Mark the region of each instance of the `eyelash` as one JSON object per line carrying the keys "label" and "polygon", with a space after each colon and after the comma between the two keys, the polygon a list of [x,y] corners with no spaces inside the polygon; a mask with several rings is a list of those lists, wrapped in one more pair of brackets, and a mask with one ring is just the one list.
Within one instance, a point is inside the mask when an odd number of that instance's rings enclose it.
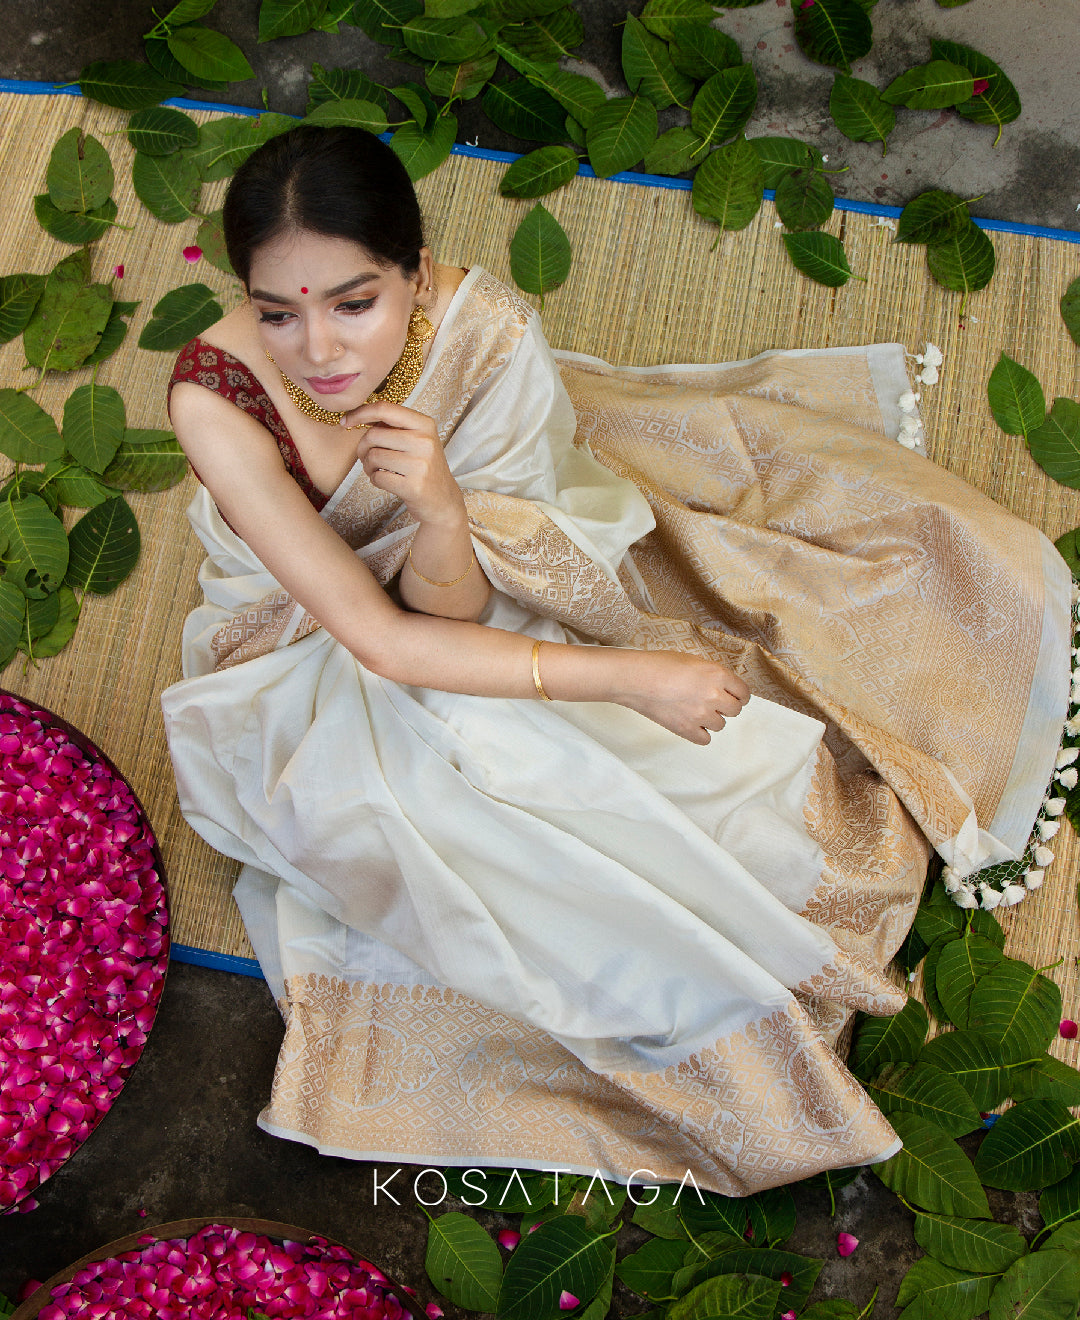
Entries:
{"label": "eyelash", "polygon": [[[368,311],[376,301],[375,297],[352,301],[339,304],[336,310],[340,310],[349,315],[358,315]],[[295,314],[287,312],[264,312],[260,314],[260,323],[278,327],[288,324],[290,318]]]}

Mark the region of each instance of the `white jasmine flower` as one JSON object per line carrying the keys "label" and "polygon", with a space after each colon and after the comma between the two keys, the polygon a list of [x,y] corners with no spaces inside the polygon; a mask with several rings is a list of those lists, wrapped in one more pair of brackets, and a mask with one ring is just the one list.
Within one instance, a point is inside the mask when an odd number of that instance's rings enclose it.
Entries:
{"label": "white jasmine flower", "polygon": [[1045,803],[1044,809],[1047,815],[1054,817],[1058,817],[1064,812],[1065,806],[1065,800],[1062,798],[1053,798]]}
{"label": "white jasmine flower", "polygon": [[1076,767],[1072,767],[1057,773],[1055,777],[1065,790],[1071,790],[1076,787],[1080,775]]}
{"label": "white jasmine flower", "polygon": [[992,910],[998,906],[1002,900],[1002,893],[991,886],[986,884],[981,884],[979,888],[982,900],[980,905],[983,910]]}
{"label": "white jasmine flower", "polygon": [[916,378],[918,382],[928,385],[932,385],[938,383],[939,375],[936,365],[927,362],[923,367],[922,371]]}
{"label": "white jasmine flower", "polygon": [[1026,889],[1031,890],[1038,889],[1043,884],[1044,878],[1044,871],[1040,869],[1025,872],[1023,878]]}
{"label": "white jasmine flower", "polygon": [[873,223],[877,226],[896,232],[897,228],[896,223],[889,217],[880,216],[875,218]]}
{"label": "white jasmine flower", "polygon": [[[827,154],[822,154],[822,163],[828,163],[829,157]],[[1076,208],[1080,210],[1080,207]]]}
{"label": "white jasmine flower", "polygon": [[1026,895],[1027,891],[1023,886],[1014,884],[1007,884],[1004,889],[1002,895],[1002,905],[1007,906],[1013,906],[1020,902]]}
{"label": "white jasmine flower", "polygon": [[944,887],[947,893],[953,894],[962,887],[962,881],[951,868],[947,867],[943,869],[942,876]]}
{"label": "white jasmine flower", "polygon": [[1056,820],[1040,820],[1037,824],[1037,832],[1040,838],[1047,841],[1055,836],[1060,828],[1060,822]]}
{"label": "white jasmine flower", "polygon": [[1060,770],[1072,765],[1077,759],[1080,754],[1080,747],[1072,747],[1068,748],[1062,748],[1059,752],[1056,759],[1056,768]]}
{"label": "white jasmine flower", "polygon": [[916,411],[917,405],[917,397],[913,391],[907,391],[900,396],[898,403],[898,407],[901,412],[907,414],[912,414]]}
{"label": "white jasmine flower", "polygon": [[973,893],[968,889],[961,887],[957,892],[952,895],[953,902],[959,907],[963,909],[972,909],[978,907],[978,902]]}
{"label": "white jasmine flower", "polygon": [[933,366],[940,366],[943,362],[943,355],[942,350],[932,343],[928,342],[925,349],[924,359],[927,364]]}
{"label": "white jasmine flower", "polygon": [[1034,849],[1034,859],[1037,866],[1044,868],[1050,865],[1054,859],[1054,854],[1050,848],[1040,845]]}

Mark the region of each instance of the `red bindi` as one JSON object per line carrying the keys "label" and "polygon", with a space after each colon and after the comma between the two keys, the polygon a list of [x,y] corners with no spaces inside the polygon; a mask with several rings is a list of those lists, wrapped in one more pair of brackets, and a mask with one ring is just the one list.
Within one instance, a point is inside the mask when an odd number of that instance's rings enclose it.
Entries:
{"label": "red bindi", "polygon": [[307,287],[301,287],[300,293],[305,295],[309,292]]}

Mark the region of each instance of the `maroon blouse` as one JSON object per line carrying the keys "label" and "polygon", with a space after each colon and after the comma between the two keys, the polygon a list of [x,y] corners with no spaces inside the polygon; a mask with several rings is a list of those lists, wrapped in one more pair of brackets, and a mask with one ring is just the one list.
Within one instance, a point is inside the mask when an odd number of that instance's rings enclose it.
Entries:
{"label": "maroon blouse", "polygon": [[177,358],[169,385],[170,399],[173,386],[182,382],[198,384],[220,395],[252,417],[273,435],[287,469],[316,510],[321,510],[330,498],[319,490],[310,479],[286,425],[261,383],[244,363],[229,353],[196,337],[183,348]]}

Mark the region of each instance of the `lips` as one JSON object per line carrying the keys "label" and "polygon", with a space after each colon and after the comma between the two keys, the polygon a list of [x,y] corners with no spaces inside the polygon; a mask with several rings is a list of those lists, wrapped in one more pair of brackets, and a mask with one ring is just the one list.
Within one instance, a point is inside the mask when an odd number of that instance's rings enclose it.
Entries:
{"label": "lips", "polygon": [[305,382],[313,392],[323,395],[330,395],[340,393],[347,389],[358,377],[359,372],[325,377],[311,377],[305,378]]}

